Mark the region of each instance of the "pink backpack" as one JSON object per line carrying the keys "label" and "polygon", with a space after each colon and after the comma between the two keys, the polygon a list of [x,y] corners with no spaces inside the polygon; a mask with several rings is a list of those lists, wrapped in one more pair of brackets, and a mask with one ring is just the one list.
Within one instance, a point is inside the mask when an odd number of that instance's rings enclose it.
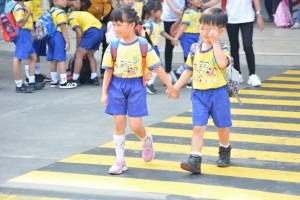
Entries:
{"label": "pink backpack", "polygon": [[284,27],[282,28],[290,27],[292,23],[292,19],[290,11],[288,5],[288,0],[282,0],[278,6],[275,14],[274,15],[274,22],[277,27]]}

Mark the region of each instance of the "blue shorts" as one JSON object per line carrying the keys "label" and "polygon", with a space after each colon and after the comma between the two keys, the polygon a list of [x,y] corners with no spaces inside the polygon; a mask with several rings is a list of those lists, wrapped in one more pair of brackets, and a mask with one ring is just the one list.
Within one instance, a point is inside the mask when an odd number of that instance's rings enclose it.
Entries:
{"label": "blue shorts", "polygon": [[80,47],[87,50],[99,50],[100,43],[101,43],[104,37],[104,34],[102,30],[95,28],[91,28],[84,32],[83,36],[82,34],[82,39],[80,43]]}
{"label": "blue shorts", "polygon": [[199,34],[193,33],[183,33],[180,38],[180,43],[182,47],[184,53],[184,57],[188,57],[189,52],[192,44],[198,42],[200,38]]}
{"label": "blue shorts", "polygon": [[[34,41],[33,45],[33,49],[34,48],[37,55],[38,56],[46,56],[46,40],[45,38],[43,39]],[[35,28],[35,24],[34,22],[34,26]]]}
{"label": "blue shorts", "polygon": [[22,60],[28,60],[30,56],[30,54],[35,54],[35,51],[33,47],[34,38],[33,37],[30,30],[24,29],[19,29],[18,33],[18,37],[14,40],[16,47],[14,54],[14,58],[15,57]]}
{"label": "blue shorts", "polygon": [[147,106],[146,101],[146,88],[143,84],[142,78],[120,78],[113,75],[108,91],[108,97],[107,106],[105,112],[111,115],[124,115],[128,114],[129,117],[138,117],[147,116],[148,114]]}
{"label": "blue shorts", "polygon": [[48,39],[47,42],[48,45],[47,60],[50,61],[54,60],[59,61],[66,61],[66,51],[65,49],[66,43],[63,37],[62,33],[57,31],[54,36]]}
{"label": "blue shorts", "polygon": [[160,54],[158,46],[154,46],[152,47],[159,58],[160,58]]}
{"label": "blue shorts", "polygon": [[204,90],[197,90],[193,89],[190,98],[192,102],[192,110],[193,126],[206,126],[209,118],[211,114],[213,120],[216,127],[220,128],[224,128],[232,126],[230,107],[230,103],[228,93],[226,86],[222,86],[224,87],[214,89]]}

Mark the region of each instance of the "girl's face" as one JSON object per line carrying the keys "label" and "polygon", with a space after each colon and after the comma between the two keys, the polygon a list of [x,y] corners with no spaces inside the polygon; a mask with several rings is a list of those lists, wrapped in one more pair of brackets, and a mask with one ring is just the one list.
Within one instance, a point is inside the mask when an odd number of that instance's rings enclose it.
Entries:
{"label": "girl's face", "polygon": [[135,24],[134,22],[130,23],[123,21],[124,22],[118,21],[114,21],[112,22],[113,24],[115,33],[116,33],[119,38],[126,38],[132,34],[133,33],[134,33]]}
{"label": "girl's face", "polygon": [[123,0],[123,4],[126,5],[133,7],[135,3],[135,0]]}
{"label": "girl's face", "polygon": [[200,7],[201,7],[202,1],[203,0],[190,0],[190,2],[192,6],[197,8]]}
{"label": "girl's face", "polygon": [[155,11],[153,13],[154,18],[160,20],[161,18],[162,13],[162,9]]}

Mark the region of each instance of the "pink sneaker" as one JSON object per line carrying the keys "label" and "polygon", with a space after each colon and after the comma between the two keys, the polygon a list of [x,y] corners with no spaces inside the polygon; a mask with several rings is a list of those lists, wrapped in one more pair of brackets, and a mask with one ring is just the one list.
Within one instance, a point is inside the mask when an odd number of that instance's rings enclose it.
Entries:
{"label": "pink sneaker", "polygon": [[109,174],[120,174],[128,169],[125,163],[125,161],[120,160],[116,160],[112,167],[110,167],[109,172]]}
{"label": "pink sneaker", "polygon": [[152,146],[153,140],[151,135],[147,135],[147,137],[148,137],[146,142],[144,144],[143,142],[142,148],[143,146],[142,158],[143,158],[145,162],[150,162],[154,157],[155,153]]}

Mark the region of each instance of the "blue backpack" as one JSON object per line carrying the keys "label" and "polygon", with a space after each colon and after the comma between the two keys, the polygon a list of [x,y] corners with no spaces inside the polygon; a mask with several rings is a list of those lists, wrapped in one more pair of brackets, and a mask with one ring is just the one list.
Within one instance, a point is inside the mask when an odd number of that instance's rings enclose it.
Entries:
{"label": "blue backpack", "polygon": [[49,38],[53,37],[55,33],[57,28],[54,23],[52,17],[52,13],[60,8],[54,8],[51,12],[47,10],[36,22],[35,27],[38,40],[40,40],[44,38],[48,39]]}

